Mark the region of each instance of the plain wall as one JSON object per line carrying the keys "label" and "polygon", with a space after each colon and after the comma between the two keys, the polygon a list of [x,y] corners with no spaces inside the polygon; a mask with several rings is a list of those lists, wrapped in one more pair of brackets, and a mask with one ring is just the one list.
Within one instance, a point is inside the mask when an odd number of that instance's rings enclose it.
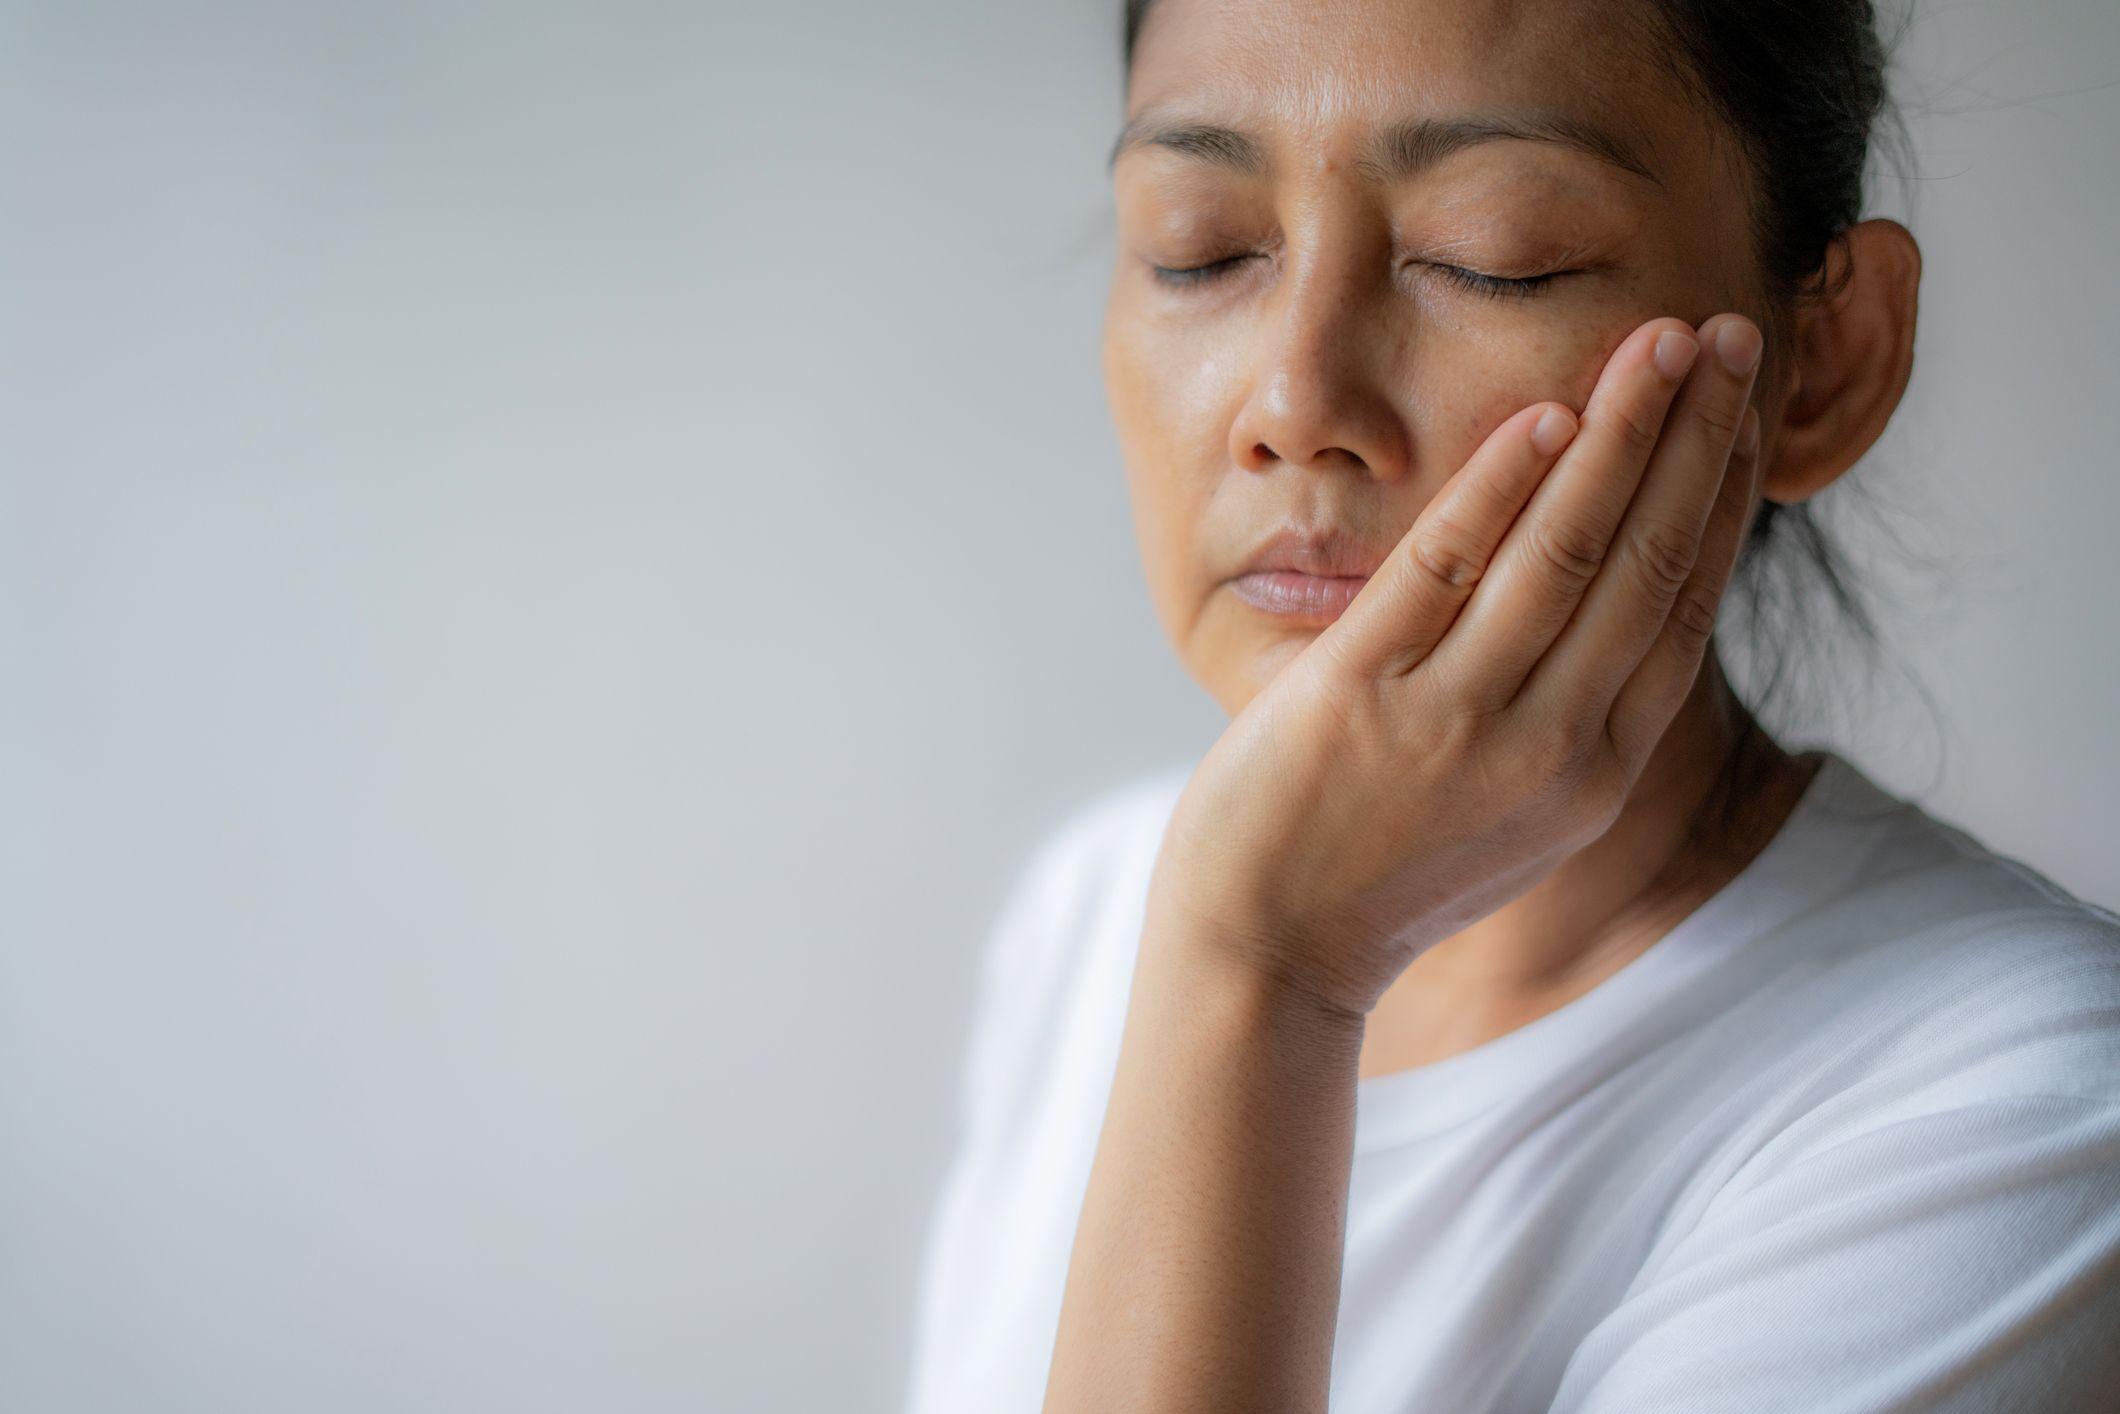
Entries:
{"label": "plain wall", "polygon": [[[0,36],[0,1407],[22,1411],[858,1410],[891,1408],[905,1376],[915,1262],[941,1168],[974,952],[1014,868],[1065,810],[1132,774],[1204,752],[1223,720],[1167,649],[1146,601],[1095,355],[1112,225],[1103,159],[1118,122],[1117,3],[3,5]],[[1889,671],[1819,670],[1821,707],[1786,730],[1839,743],[1871,772],[2098,903],[2120,902],[2120,463],[2112,452],[2120,297],[2120,7],[2107,0],[1929,5],[1900,53],[1922,176],[1875,203],[1910,220],[1928,255],[1915,384],[1845,517],[1861,571],[1899,593],[1900,538],[1944,564],[1884,609],[1890,647],[1935,704]]]}

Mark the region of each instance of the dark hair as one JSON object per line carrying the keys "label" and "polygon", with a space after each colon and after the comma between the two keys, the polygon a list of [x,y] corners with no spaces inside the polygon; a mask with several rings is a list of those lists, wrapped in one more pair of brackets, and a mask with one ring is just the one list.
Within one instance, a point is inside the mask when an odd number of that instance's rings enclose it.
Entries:
{"label": "dark hair", "polygon": [[[1761,321],[1766,343],[1761,382],[1789,355],[1790,319],[1802,301],[1830,298],[1840,286],[1829,254],[1862,215],[1873,138],[1891,145],[1909,167],[1906,127],[1888,97],[1886,75],[1892,45],[1880,37],[1872,0],[1649,0],[1644,17],[1644,37],[1683,58],[1674,68],[1699,102],[1719,115],[1737,136],[1755,175],[1752,230],[1768,306]],[[1799,609],[1801,582],[1789,560],[1808,562],[1828,600],[1874,658],[1880,637],[1875,620],[1853,590],[1847,562],[1806,501],[1788,504],[1762,500],[1738,557],[1725,599],[1744,619],[1754,649],[1772,639],[1771,670],[1756,702],[1747,707],[1736,751],[1694,824],[1694,841],[1708,845],[1734,824],[1744,802],[1760,784],[1772,757],[1756,715],[1781,692],[1790,659],[1788,640],[1804,627],[1800,611],[1770,616],[1769,609]],[[1129,78],[1139,32],[1154,0],[1125,0],[1122,61]],[[1777,617],[1779,632],[1762,631]]]}

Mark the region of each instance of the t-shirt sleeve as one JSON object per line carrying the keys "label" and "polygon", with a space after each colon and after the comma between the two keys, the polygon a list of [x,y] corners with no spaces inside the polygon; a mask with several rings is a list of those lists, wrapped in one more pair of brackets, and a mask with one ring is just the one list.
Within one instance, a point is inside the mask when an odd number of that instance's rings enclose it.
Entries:
{"label": "t-shirt sleeve", "polygon": [[2049,1004],[2026,1005],[2025,989],[1995,988],[1937,1031],[1958,1036],[1938,1049],[1956,1069],[1878,1088],[1894,1098],[1756,1175],[1739,1175],[1576,1348],[1550,1408],[1557,1414],[1766,1414],[1770,1411],[2051,1411],[2120,1411],[2120,1027],[2120,990],[2112,982],[2120,935],[2106,935],[2088,966],[2047,970]]}

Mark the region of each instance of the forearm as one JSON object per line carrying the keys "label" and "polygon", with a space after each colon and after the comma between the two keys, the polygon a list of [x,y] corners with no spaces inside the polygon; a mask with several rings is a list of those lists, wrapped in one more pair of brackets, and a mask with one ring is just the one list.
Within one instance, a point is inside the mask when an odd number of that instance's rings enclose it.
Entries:
{"label": "forearm", "polygon": [[1142,940],[1112,1090],[1077,1229],[1044,1407],[1048,1414],[1129,1409],[1171,1411],[1325,1410],[1336,1321],[1362,1022],[1218,960],[1210,940],[1188,936],[1151,918]]}

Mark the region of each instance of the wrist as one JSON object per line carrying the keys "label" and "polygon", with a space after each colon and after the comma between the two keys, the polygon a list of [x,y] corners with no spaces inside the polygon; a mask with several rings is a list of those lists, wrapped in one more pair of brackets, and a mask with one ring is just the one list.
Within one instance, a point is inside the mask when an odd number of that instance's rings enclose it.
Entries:
{"label": "wrist", "polygon": [[1167,987],[1186,997],[1211,1002],[1249,1023],[1315,1033],[1324,1038],[1350,1038],[1358,1048],[1370,1008],[1296,962],[1303,950],[1278,943],[1260,930],[1219,922],[1173,908],[1149,908],[1136,969],[1136,986]]}

